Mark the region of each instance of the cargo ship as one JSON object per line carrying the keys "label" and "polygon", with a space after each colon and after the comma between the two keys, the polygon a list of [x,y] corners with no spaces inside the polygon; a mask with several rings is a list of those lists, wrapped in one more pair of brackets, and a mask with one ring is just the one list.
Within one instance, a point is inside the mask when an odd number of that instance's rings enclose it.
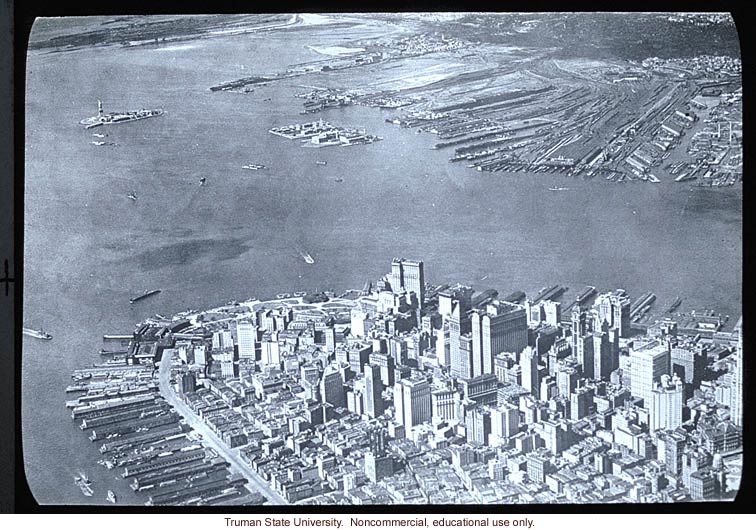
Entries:
{"label": "cargo ship", "polygon": [[145,290],[145,292],[141,294],[130,299],[130,303],[134,303],[150,296],[160,293],[162,291],[159,289],[155,289],[153,290]]}
{"label": "cargo ship", "polygon": [[159,108],[150,110],[143,109],[138,111],[119,112],[103,113],[102,101],[98,100],[98,115],[80,120],[80,124],[85,126],[86,129],[109,124],[121,123],[149,118],[164,115],[164,110]]}
{"label": "cargo ship", "polygon": [[42,330],[34,330],[27,328],[23,328],[23,334],[25,335],[44,340],[50,340],[53,338],[52,335]]}

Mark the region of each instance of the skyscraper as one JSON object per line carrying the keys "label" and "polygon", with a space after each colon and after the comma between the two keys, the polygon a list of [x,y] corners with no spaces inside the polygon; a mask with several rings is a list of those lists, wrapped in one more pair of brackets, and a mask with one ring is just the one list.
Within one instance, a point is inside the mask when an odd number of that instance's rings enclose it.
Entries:
{"label": "skyscraper", "polygon": [[384,403],[382,398],[383,384],[381,378],[381,370],[380,366],[369,364],[365,366],[365,412],[370,418],[374,418],[383,414],[384,410]]}
{"label": "skyscraper", "polygon": [[682,425],[683,395],[683,383],[676,374],[672,377],[666,374],[662,374],[660,383],[655,385],[652,394],[649,413],[650,417],[650,430],[654,431],[662,429],[668,429],[672,430]]}
{"label": "skyscraper", "polygon": [[594,363],[593,372],[593,378],[604,381],[608,381],[611,373],[615,368],[613,360],[613,354],[608,332],[604,331],[594,333],[592,337],[593,343],[593,359]]}
{"label": "skyscraper", "polygon": [[599,322],[596,323],[599,329],[605,321],[609,325],[609,329],[615,329],[619,331],[620,337],[628,337],[630,332],[630,300],[623,289],[618,289],[616,291],[599,295],[594,303],[594,308],[597,312]]}
{"label": "skyscraper", "polygon": [[462,310],[462,305],[456,302],[453,306],[449,321],[450,347],[451,373],[454,377],[467,378],[472,377],[473,370],[471,337],[465,336],[465,349],[462,348],[462,337],[468,333],[470,329],[470,320],[467,315]]}
{"label": "skyscraper", "polygon": [[323,403],[328,403],[336,407],[346,408],[346,397],[344,387],[344,381],[341,373],[334,365],[329,365],[325,370],[320,385],[320,392]]}
{"label": "skyscraper", "polygon": [[395,418],[397,422],[403,425],[408,432],[414,426],[431,420],[431,388],[427,380],[420,378],[413,379],[403,379],[396,383],[394,390]]}
{"label": "skyscraper", "polygon": [[248,359],[255,360],[255,344],[256,332],[254,327],[250,321],[239,321],[237,324],[237,336],[239,355],[240,359]]}
{"label": "skyscraper", "polygon": [[538,369],[538,358],[537,351],[531,347],[527,347],[521,354],[520,362],[521,368],[521,386],[527,390],[532,395],[538,397],[540,386],[540,381]]}
{"label": "skyscraper", "polygon": [[390,282],[392,290],[397,293],[403,290],[416,293],[420,308],[424,308],[425,296],[424,266],[422,261],[409,260],[402,258],[394,258],[392,261],[392,270],[390,278]]}
{"label": "skyscraper", "polygon": [[486,306],[485,310],[473,310],[471,317],[473,356],[473,377],[494,372],[493,360],[495,355],[504,351],[521,352],[527,345],[527,320],[524,308],[518,305],[496,300]]}
{"label": "skyscraper", "polygon": [[630,350],[631,376],[631,392],[632,396],[644,399],[644,406],[648,408],[652,403],[652,393],[655,383],[659,382],[662,375],[669,374],[670,368],[670,353],[667,345],[655,342],[644,347]]}

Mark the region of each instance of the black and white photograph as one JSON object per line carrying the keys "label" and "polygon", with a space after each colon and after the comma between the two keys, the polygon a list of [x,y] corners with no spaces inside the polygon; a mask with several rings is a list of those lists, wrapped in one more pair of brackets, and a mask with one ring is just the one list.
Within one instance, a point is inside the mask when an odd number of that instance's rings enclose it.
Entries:
{"label": "black and white photograph", "polygon": [[[603,505],[734,501],[740,488],[743,459],[743,116],[740,31],[730,13],[644,12],[317,12],[309,13],[45,16],[35,19],[25,51],[23,166],[23,298],[20,415],[24,478],[39,505],[153,509],[168,507],[479,505]],[[0,290],[14,289],[7,258]]]}

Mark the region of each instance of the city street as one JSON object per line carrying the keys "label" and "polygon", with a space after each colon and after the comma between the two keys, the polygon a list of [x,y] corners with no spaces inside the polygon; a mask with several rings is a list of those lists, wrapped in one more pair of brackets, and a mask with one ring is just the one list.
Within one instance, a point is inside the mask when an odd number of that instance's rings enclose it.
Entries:
{"label": "city street", "polygon": [[288,504],[281,496],[272,489],[270,485],[245,464],[239,455],[225,444],[184,402],[180,400],[170,383],[170,369],[171,365],[170,350],[165,349],[161,359],[159,371],[159,386],[161,394],[166,400],[185,420],[190,427],[202,436],[204,442],[213,449],[230,464],[232,472],[240,474],[248,480],[248,487],[261,493],[268,499],[267,504],[283,505]]}

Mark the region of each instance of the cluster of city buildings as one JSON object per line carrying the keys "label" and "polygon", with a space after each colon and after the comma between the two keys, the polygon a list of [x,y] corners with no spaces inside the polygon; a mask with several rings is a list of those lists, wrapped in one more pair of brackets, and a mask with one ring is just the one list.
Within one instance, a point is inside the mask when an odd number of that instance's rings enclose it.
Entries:
{"label": "cluster of city buildings", "polygon": [[321,504],[572,502],[662,502],[727,498],[736,492],[742,440],[742,339],[739,324],[732,333],[693,333],[667,317],[641,333],[631,322],[631,301],[623,289],[588,297],[563,316],[557,297],[515,302],[500,299],[495,291],[476,293],[465,285],[433,287],[426,283],[423,261],[394,259],[389,273],[352,300],[349,321],[321,315],[302,302],[292,304],[236,305],[226,318],[209,322],[194,315],[182,324],[180,331],[170,332],[176,386],[183,400],[286,501]]}

